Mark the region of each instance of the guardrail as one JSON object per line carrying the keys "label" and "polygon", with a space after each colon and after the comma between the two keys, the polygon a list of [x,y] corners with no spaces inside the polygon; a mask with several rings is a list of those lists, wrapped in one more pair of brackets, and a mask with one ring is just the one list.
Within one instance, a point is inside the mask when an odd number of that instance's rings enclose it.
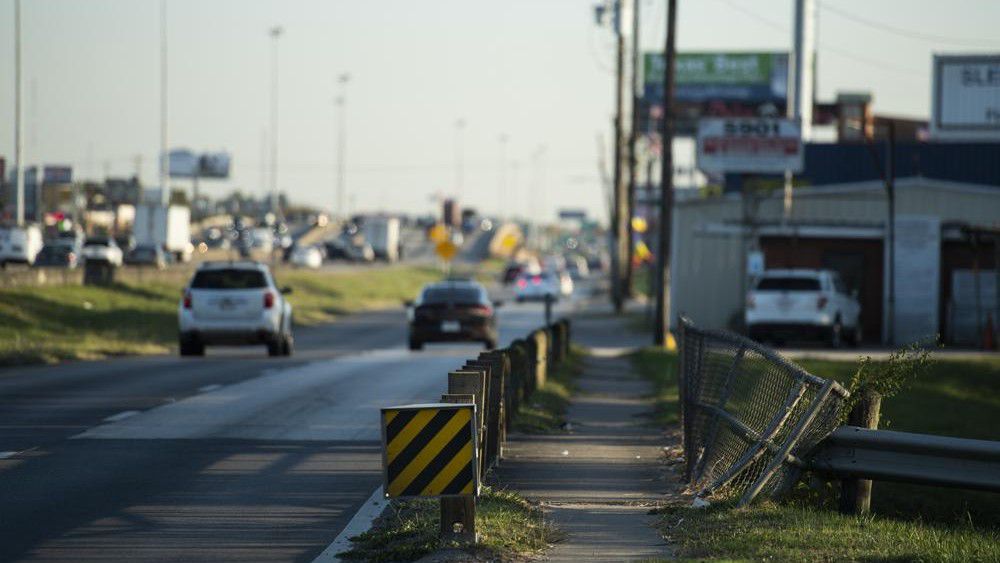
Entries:
{"label": "guardrail", "polygon": [[[441,537],[446,541],[475,542],[475,499],[478,494],[478,484],[503,460],[503,449],[512,419],[524,400],[545,383],[548,374],[568,357],[571,337],[569,320],[563,319],[531,332],[523,338],[515,340],[506,348],[483,352],[447,374],[447,390],[438,403],[387,407],[382,410],[383,442],[383,489],[387,498],[436,497],[441,498]],[[470,441],[460,430],[467,416],[458,411],[471,408],[473,433]],[[471,463],[475,478],[468,482],[462,469]]]}
{"label": "guardrail", "polygon": [[738,504],[743,507],[759,495],[775,496],[791,487],[805,469],[842,480],[841,511],[858,514],[869,510],[872,479],[1000,492],[1000,442],[900,432],[876,429],[881,398],[876,393],[866,392],[848,416],[852,425],[839,426],[843,401],[849,394],[837,383],[814,376],[770,349],[734,333],[698,329],[686,319],[681,320],[679,385],[686,479],[702,498],[726,489],[741,496]]}

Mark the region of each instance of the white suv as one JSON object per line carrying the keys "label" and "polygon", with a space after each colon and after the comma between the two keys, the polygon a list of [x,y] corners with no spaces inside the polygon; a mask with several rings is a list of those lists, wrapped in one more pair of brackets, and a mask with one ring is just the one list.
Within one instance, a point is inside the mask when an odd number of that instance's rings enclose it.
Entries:
{"label": "white suv", "polygon": [[293,349],[292,308],[283,295],[290,293],[290,288],[278,289],[267,266],[256,262],[207,262],[200,266],[185,289],[178,310],[180,355],[204,355],[205,345],[266,345],[270,356],[290,356]]}
{"label": "white suv", "polygon": [[806,337],[816,337],[826,340],[834,347],[839,347],[845,338],[855,345],[862,340],[862,326],[860,320],[860,306],[855,295],[849,293],[838,273],[828,270],[794,269],[768,270],[756,280],[747,298],[745,321],[749,336],[756,340],[773,340],[779,342],[789,339],[800,339]]}

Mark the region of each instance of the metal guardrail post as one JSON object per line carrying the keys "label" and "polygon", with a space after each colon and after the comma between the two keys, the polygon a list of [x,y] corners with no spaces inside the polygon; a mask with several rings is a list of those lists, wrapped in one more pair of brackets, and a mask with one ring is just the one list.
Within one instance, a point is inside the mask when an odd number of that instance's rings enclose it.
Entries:
{"label": "metal guardrail post", "polygon": [[[472,544],[478,542],[478,536],[475,524],[476,502],[476,495],[455,498],[441,497],[440,502],[439,534],[443,542],[447,543],[454,542]],[[469,394],[446,394],[442,396],[442,403],[449,403],[466,404],[474,401],[475,397]]]}
{"label": "metal guardrail post", "polygon": [[476,427],[479,438],[478,447],[481,455],[478,455],[480,476],[484,473],[484,441],[485,426],[484,421],[485,395],[484,391],[486,384],[485,373],[480,371],[459,370],[448,373],[448,388],[449,394],[473,395],[475,399],[477,422]]}

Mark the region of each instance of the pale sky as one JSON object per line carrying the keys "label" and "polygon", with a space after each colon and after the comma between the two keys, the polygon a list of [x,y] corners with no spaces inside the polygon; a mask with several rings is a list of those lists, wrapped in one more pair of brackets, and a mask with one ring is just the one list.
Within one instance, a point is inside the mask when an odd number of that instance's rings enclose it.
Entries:
{"label": "pale sky", "polygon": [[[168,0],[170,146],[232,152],[234,173],[228,182],[202,182],[204,192],[219,196],[236,186],[255,195],[265,192],[261,181],[262,135],[269,117],[269,27],[281,24],[280,59],[279,185],[294,199],[333,209],[335,203],[336,75],[349,72],[347,186],[360,210],[432,211],[432,195],[456,192],[456,120],[464,119],[464,200],[485,211],[551,218],[559,207],[582,207],[603,218],[604,208],[598,171],[598,135],[610,147],[614,54],[612,33],[594,25],[591,0],[380,0]],[[23,0],[23,42],[28,161],[73,164],[77,178],[101,178],[106,166],[115,175],[131,175],[141,154],[143,182],[155,185],[155,158],[159,143],[158,83],[159,11],[157,0]],[[926,118],[929,111],[932,52],[1000,52],[1000,2],[993,0],[827,0],[818,3],[818,100],[831,100],[837,91],[872,91],[876,112]],[[679,0],[679,50],[788,50],[791,40],[792,0]],[[13,159],[13,0],[0,0],[0,155]],[[643,0],[643,40],[649,49],[662,48],[665,0]],[[508,135],[506,194],[501,194],[500,135]]]}

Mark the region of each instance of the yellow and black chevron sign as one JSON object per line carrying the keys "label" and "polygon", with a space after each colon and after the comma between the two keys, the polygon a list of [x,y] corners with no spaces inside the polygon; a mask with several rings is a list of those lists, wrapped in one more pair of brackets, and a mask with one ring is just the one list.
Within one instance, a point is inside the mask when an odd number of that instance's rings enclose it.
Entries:
{"label": "yellow and black chevron sign", "polygon": [[475,431],[474,405],[441,403],[436,404],[393,407],[382,409],[383,459],[384,489],[387,498],[450,496],[469,496],[477,494],[479,488],[477,450],[477,437]]}

